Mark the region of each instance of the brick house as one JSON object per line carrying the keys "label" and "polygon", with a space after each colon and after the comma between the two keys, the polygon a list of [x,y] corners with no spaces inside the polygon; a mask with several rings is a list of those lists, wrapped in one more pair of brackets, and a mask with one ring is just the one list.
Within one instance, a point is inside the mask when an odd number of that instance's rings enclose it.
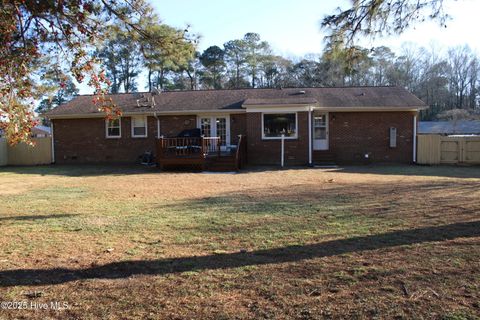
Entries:
{"label": "brick house", "polygon": [[[279,165],[282,158],[286,166],[313,164],[332,161],[340,164],[377,162],[411,163],[415,161],[417,113],[427,105],[403,88],[397,87],[339,87],[335,88],[303,88],[208,90],[119,94],[111,95],[113,102],[123,110],[121,119],[107,121],[102,113],[98,112],[89,95],[79,96],[46,114],[51,119],[54,145],[54,162],[59,163],[135,163],[145,151],[151,151],[161,158],[158,144],[161,139],[172,139],[187,129],[196,129],[204,139],[211,137],[218,139],[218,152],[226,153],[236,148],[240,135],[246,136],[245,149],[248,163],[254,165]],[[175,145],[176,150],[190,150],[188,146]]]}

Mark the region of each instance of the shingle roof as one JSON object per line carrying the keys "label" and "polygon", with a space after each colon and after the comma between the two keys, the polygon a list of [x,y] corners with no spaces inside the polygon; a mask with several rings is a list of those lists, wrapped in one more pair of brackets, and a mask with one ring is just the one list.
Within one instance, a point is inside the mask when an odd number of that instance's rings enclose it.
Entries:
{"label": "shingle roof", "polygon": [[419,123],[418,133],[423,134],[480,134],[480,121],[468,120],[460,120],[455,122],[453,121],[424,121]]}
{"label": "shingle roof", "polygon": [[[412,108],[425,107],[425,103],[403,88],[397,87],[336,87],[334,88],[294,88],[272,89],[247,89],[180,91],[163,92],[154,96],[155,106],[151,107],[152,93],[115,94],[111,96],[115,104],[121,108],[123,112],[175,112],[198,111],[213,111],[241,109],[245,102],[260,102],[264,104],[268,102],[289,102],[293,101],[310,104],[316,101],[320,107],[350,108],[365,107],[374,108],[378,107],[401,108],[411,107]],[[49,112],[46,116],[69,115],[91,115],[99,112],[94,104],[92,95],[81,95]]]}
{"label": "shingle roof", "polygon": [[318,103],[318,100],[314,98],[291,97],[290,97],[286,98],[281,98],[259,99],[253,99],[249,98],[244,101],[243,106],[264,105],[305,105],[314,104]]}

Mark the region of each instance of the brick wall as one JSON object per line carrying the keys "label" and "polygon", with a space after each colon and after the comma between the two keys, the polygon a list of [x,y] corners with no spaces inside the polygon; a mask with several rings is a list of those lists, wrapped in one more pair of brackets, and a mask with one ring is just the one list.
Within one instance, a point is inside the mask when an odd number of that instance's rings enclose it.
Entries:
{"label": "brick wall", "polygon": [[53,120],[54,128],[54,137],[55,157],[56,163],[64,164],[85,163],[134,163],[138,161],[140,156],[146,151],[153,151],[155,146],[156,128],[156,120],[152,117],[148,117],[147,123],[148,133],[148,138],[131,138],[131,117],[123,117],[121,120],[121,138],[106,138],[105,125],[105,118],[77,119],[61,119]]}
{"label": "brick wall", "polygon": [[[246,113],[247,146],[248,164],[261,165],[280,165],[281,145],[280,140],[262,140],[261,124],[262,118],[261,113]],[[285,139],[285,166],[304,165],[308,163],[308,112],[297,112],[298,122],[298,138],[293,140]]]}
{"label": "brick wall", "polygon": [[238,142],[238,135],[246,135],[246,114],[234,114],[230,115],[230,122],[231,140],[231,144],[237,144]]}
{"label": "brick wall", "polygon": [[[341,164],[347,164],[371,162],[383,162],[406,163],[412,162],[413,152],[413,112],[338,112],[329,114],[329,151],[335,154],[337,162]],[[281,145],[279,140],[262,140],[261,123],[261,113],[247,113],[246,118],[248,145],[248,158],[249,164],[267,164],[276,165],[280,164]],[[308,112],[298,112],[298,139],[285,141],[285,165],[304,165],[308,163]],[[389,133],[390,127],[395,127],[397,131],[397,148],[390,148],[390,138]],[[371,158],[367,162],[364,156],[367,152]]]}
{"label": "brick wall", "polygon": [[[339,112],[329,114],[329,141],[330,151],[334,153],[339,163],[364,163],[364,153],[370,153],[374,162],[386,162],[411,163],[413,154],[413,112]],[[157,135],[157,125],[155,117],[148,117],[148,138],[131,138],[131,117],[123,117],[122,122],[122,137],[118,139],[106,139],[105,134],[105,122],[104,118],[84,119],[54,120],[55,159],[57,163],[135,163],[144,152],[155,150],[155,139]],[[247,151],[249,164],[266,165],[280,165],[280,140],[262,140],[261,123],[261,113],[248,113],[230,115],[231,135],[232,144],[236,143],[239,134],[247,134]],[[298,112],[298,138],[294,140],[285,140],[285,165],[304,165],[308,163],[308,112]],[[161,134],[167,137],[173,137],[185,129],[196,128],[196,115],[185,116],[160,116]],[[397,148],[389,148],[389,127],[397,127]]]}
{"label": "brick wall", "polygon": [[[53,120],[54,126],[55,154],[56,163],[64,164],[85,163],[134,163],[139,161],[141,155],[146,151],[155,151],[155,140],[157,136],[157,120],[153,117],[147,117],[148,138],[131,138],[131,117],[121,117],[121,138],[106,138],[105,133],[105,119],[101,118],[77,119],[61,119]],[[161,127],[161,134],[167,137],[175,136],[185,129],[191,129],[196,127],[196,116],[159,116]]]}
{"label": "brick wall", "polygon": [[192,129],[197,128],[196,115],[180,115],[176,116],[159,116],[161,129],[160,130],[162,135],[166,137],[175,137],[182,131],[188,129]]}
{"label": "brick wall", "polygon": [[[329,141],[330,151],[336,154],[337,163],[361,163],[365,162],[364,154],[370,153],[373,158],[371,161],[376,162],[385,162],[408,163],[412,162],[413,152],[413,112],[345,112],[339,113],[329,113]],[[391,126],[397,128],[397,148],[390,148],[389,143],[390,139],[389,132]]]}

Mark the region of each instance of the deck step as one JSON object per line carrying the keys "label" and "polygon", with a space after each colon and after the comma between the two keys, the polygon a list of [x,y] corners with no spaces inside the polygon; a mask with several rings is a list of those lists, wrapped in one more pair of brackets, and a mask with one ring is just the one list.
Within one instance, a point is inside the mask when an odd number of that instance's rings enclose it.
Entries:
{"label": "deck step", "polygon": [[328,151],[314,151],[312,155],[312,159],[315,165],[325,166],[329,166],[337,164],[336,163],[336,155],[334,152]]}
{"label": "deck step", "polygon": [[208,161],[210,162],[215,163],[235,163],[235,159],[233,158],[227,157],[229,158],[225,157],[225,158],[223,157],[221,157],[219,158],[214,159]]}
{"label": "deck step", "polygon": [[210,171],[217,171],[221,172],[236,171],[236,167],[235,158],[232,156],[222,156],[220,157],[211,157],[207,158],[206,169]]}

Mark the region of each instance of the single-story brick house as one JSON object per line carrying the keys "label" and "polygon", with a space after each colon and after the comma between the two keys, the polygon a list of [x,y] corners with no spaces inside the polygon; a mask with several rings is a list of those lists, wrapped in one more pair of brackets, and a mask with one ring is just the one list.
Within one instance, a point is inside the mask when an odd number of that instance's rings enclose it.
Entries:
{"label": "single-story brick house", "polygon": [[246,136],[246,156],[250,165],[278,165],[281,161],[281,144],[283,134],[284,147],[283,156],[285,165],[305,165],[328,160],[343,164],[365,162],[384,162],[411,163],[415,161],[416,143],[417,112],[427,107],[423,102],[405,89],[398,87],[337,87],[329,88],[236,89],[232,90],[211,90],[116,94],[110,96],[123,112],[121,119],[107,121],[104,115],[97,110],[90,95],[81,95],[46,114],[51,119],[54,145],[54,163],[135,163],[145,151],[155,151],[159,138],[175,137],[184,130],[197,128],[203,137],[218,137],[223,151],[238,144],[239,135]]}

